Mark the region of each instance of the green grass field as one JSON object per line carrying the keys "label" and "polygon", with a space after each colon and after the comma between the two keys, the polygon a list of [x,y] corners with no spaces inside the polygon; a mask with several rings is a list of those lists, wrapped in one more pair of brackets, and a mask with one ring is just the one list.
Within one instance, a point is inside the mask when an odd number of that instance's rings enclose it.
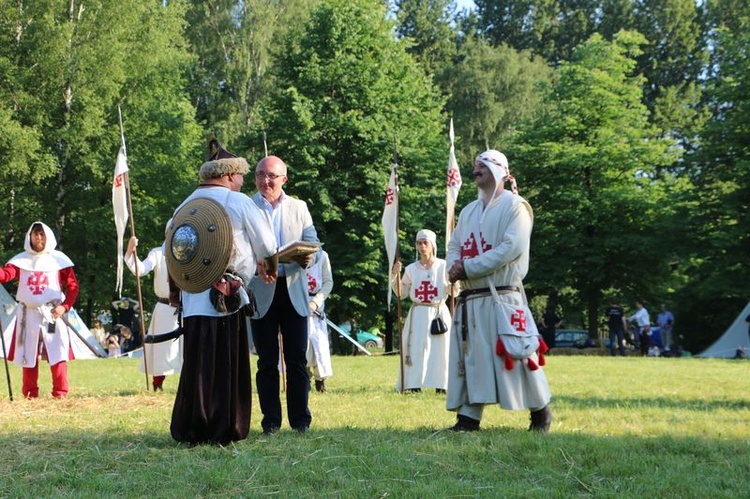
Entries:
{"label": "green grass field", "polygon": [[327,382],[329,393],[311,393],[312,429],[303,436],[286,428],[271,437],[260,436],[260,409],[254,397],[251,433],[247,440],[225,447],[179,445],[170,438],[169,425],[177,378],[168,376],[164,393],[147,392],[136,359],[119,359],[70,362],[71,394],[63,401],[50,397],[49,371],[44,363],[39,374],[43,395],[37,400],[20,400],[20,369],[10,366],[16,400],[9,402],[3,372],[0,409],[0,496],[5,497],[387,497],[733,497],[750,497],[750,361],[557,355],[548,357],[547,372],[553,392],[554,423],[548,435],[527,433],[528,413],[487,408],[480,433],[457,434],[444,430],[454,422],[454,414],[444,410],[444,397],[433,393],[400,395],[395,392],[398,357],[333,357],[335,375]]}

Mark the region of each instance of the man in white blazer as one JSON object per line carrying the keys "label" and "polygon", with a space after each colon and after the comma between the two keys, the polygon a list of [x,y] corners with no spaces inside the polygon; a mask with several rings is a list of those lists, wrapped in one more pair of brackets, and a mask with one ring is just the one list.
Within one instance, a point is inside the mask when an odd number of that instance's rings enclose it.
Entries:
{"label": "man in white blazer", "polygon": [[[281,427],[282,415],[279,393],[279,332],[281,336],[287,380],[286,394],[288,419],[291,427],[303,434],[311,424],[311,415],[308,404],[310,385],[309,374],[306,367],[306,352],[308,341],[308,288],[305,269],[317,260],[317,254],[296,257],[295,262],[279,265],[278,280],[268,284],[257,276],[251,280],[250,287],[255,296],[257,311],[251,321],[253,340],[258,357],[256,382],[263,419],[261,423],[264,434],[272,434]],[[288,196],[282,189],[287,180],[287,167],[281,159],[275,156],[268,156],[261,160],[256,167],[255,180],[257,191],[251,198],[266,214],[279,247],[294,241],[319,242],[310,213],[305,202]]]}

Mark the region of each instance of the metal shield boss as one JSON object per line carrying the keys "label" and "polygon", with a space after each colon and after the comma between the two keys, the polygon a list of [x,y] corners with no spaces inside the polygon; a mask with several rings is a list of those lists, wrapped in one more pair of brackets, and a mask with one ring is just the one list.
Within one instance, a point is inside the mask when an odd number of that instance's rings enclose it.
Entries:
{"label": "metal shield boss", "polygon": [[169,274],[180,289],[193,293],[198,293],[209,289],[213,283],[218,281],[227,269],[233,246],[231,222],[224,208],[216,201],[206,198],[195,198],[184,204],[174,216],[166,234],[165,255]]}

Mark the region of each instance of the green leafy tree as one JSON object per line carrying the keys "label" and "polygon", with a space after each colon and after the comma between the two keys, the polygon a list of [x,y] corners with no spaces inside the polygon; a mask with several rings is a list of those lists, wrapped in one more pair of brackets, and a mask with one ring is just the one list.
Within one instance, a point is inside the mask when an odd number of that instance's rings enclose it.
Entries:
{"label": "green leafy tree", "polygon": [[448,97],[447,112],[454,118],[457,135],[460,139],[457,153],[460,164],[472,164],[476,154],[490,147],[504,149],[513,139],[520,124],[531,119],[541,110],[543,95],[538,88],[551,80],[552,71],[542,59],[533,58],[529,52],[520,52],[505,45],[494,47],[479,37],[470,36],[462,43],[454,64],[444,69],[435,79]]}
{"label": "green leafy tree", "polygon": [[706,68],[708,54],[703,8],[692,0],[477,0],[480,30],[495,45],[505,43],[519,50],[528,50],[555,65],[570,58],[575,47],[597,32],[610,41],[621,30],[635,30],[644,35],[647,39],[637,60],[637,72],[645,76],[643,100],[651,112],[650,120],[668,136],[679,140],[684,147],[690,147],[707,115],[701,104],[702,97],[699,79]]}
{"label": "green leafy tree", "polygon": [[666,202],[668,189],[652,175],[658,167],[675,161],[677,152],[672,141],[662,138],[658,130],[648,123],[648,113],[642,102],[642,78],[633,74],[638,47],[644,40],[639,34],[623,32],[611,43],[596,35],[575,50],[571,61],[562,63],[557,71],[557,78],[550,92],[547,112],[525,131],[519,141],[523,146],[509,152],[526,197],[535,209],[535,224],[532,247],[532,267],[529,278],[531,294],[547,294],[559,289],[572,288],[585,311],[590,334],[596,334],[604,292],[613,293],[632,299],[643,293],[648,300],[670,273],[660,241],[665,234],[670,208]]}
{"label": "green leafy tree", "polygon": [[198,56],[190,71],[190,86],[192,99],[197,110],[197,118],[208,134],[218,136],[231,151],[252,150],[256,152],[262,151],[261,140],[263,126],[260,114],[260,104],[274,85],[268,70],[271,64],[271,49],[289,30],[294,31],[300,28],[311,7],[318,0],[286,0],[280,1],[254,0],[192,0],[186,16],[188,22],[186,31],[193,52]]}
{"label": "green leafy tree", "polygon": [[505,43],[519,50],[529,50],[553,63],[569,59],[575,46],[597,31],[601,13],[599,0],[474,0],[478,11],[480,31],[495,45]]}
{"label": "green leafy tree", "polygon": [[705,71],[708,60],[708,53],[701,9],[694,0],[645,0],[636,3],[634,26],[623,26],[623,28],[637,30],[647,38],[648,44],[643,47],[643,53],[638,59],[637,71],[645,77],[644,102],[652,113],[652,122],[670,136],[680,141],[684,147],[693,147],[692,143],[708,116],[702,102],[701,74]]}
{"label": "green leafy tree", "polygon": [[456,38],[458,34],[450,24],[455,18],[456,5],[452,0],[396,0],[396,16],[397,20],[396,31],[399,36],[410,40],[413,45],[407,49],[409,53],[413,54],[428,73],[432,75],[436,73],[438,69],[450,64],[456,49]]}
{"label": "green leafy tree", "polygon": [[[120,138],[117,105],[122,105],[132,173],[133,206],[144,243],[163,241],[163,225],[188,185],[195,183],[196,153],[202,139],[184,89],[183,70],[190,60],[182,36],[184,13],[180,2],[94,0],[62,2],[2,2],[2,25],[15,28],[2,31],[7,38],[0,48],[0,61],[9,66],[11,78],[0,81],[0,94],[7,97],[0,119],[7,119],[11,125],[3,135],[16,134],[30,148],[10,161],[30,171],[26,179],[15,171],[11,182],[3,183],[1,199],[10,199],[12,218],[2,218],[3,232],[24,231],[33,220],[43,220],[55,229],[60,246],[77,264],[76,271],[82,288],[78,307],[101,308],[113,297],[116,256],[115,234],[111,204],[111,182]],[[23,246],[16,236],[2,249],[10,255]]]}
{"label": "green leafy tree", "polygon": [[283,158],[289,167],[289,192],[308,202],[320,237],[331,257],[336,285],[330,301],[332,316],[344,319],[354,317],[363,325],[382,325],[388,272],[386,268],[381,225],[384,198],[395,145],[398,150],[400,166],[402,247],[410,260],[413,254],[411,240],[421,226],[436,228],[444,226],[444,220],[434,205],[443,206],[445,169],[447,164],[447,140],[438,135],[446,123],[440,114],[441,101],[422,70],[393,35],[393,24],[387,20],[384,6],[365,0],[330,0],[321,3],[312,13],[304,28],[286,38],[274,66],[277,84],[268,108],[269,151]]}
{"label": "green leafy tree", "polygon": [[683,297],[683,317],[689,334],[688,341],[696,350],[703,349],[722,333],[727,325],[727,318],[732,318],[745,305],[750,294],[750,151],[748,144],[750,133],[750,96],[747,91],[750,85],[750,16],[731,19],[732,30],[721,26],[717,33],[712,67],[716,70],[710,79],[707,93],[711,98],[712,118],[701,134],[701,149],[690,156],[691,176],[695,186],[690,211],[686,216],[690,233],[691,250],[683,265],[685,273],[689,278],[680,292]]}

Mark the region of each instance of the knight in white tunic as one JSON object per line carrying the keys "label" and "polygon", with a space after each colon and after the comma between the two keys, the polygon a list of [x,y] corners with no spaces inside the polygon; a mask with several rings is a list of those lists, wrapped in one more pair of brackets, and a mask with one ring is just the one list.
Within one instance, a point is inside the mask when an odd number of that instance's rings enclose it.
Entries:
{"label": "knight in white tunic", "polygon": [[324,314],[325,302],[333,287],[332,272],[329,257],[325,251],[321,251],[316,263],[306,270],[308,287],[310,314],[308,318],[308,334],[307,367],[312,370],[316,391],[326,393],[325,380],[333,374],[330,353],[330,348],[327,325]]}
{"label": "knight in white tunic", "polygon": [[[154,275],[153,284],[157,300],[149,325],[148,334],[157,335],[175,330],[178,326],[177,308],[171,305],[169,299],[169,288],[168,273],[163,245],[150,250],[147,256],[144,260],[137,259],[135,253],[138,243],[138,239],[134,236],[130,238],[124,259],[130,271],[135,275],[142,277],[153,271]],[[145,372],[146,368],[153,377],[152,384],[155,392],[163,390],[163,385],[166,375],[180,374],[182,366],[183,337],[181,336],[175,340],[157,343],[143,343],[144,359],[141,364],[141,371]],[[136,261],[138,266],[136,274]]]}
{"label": "knight in white tunic", "polygon": [[25,251],[13,257],[0,271],[0,283],[18,280],[16,299],[20,304],[16,317],[16,325],[7,358],[23,368],[22,394],[27,398],[38,398],[38,360],[41,355],[49,361],[52,377],[52,395],[57,398],[65,397],[69,390],[67,375],[67,361],[74,358],[70,345],[70,332],[64,318],[77,298],[79,287],[73,269],[74,263],[63,253],[56,250],[57,242],[52,230],[43,222],[34,222],[27,231],[24,241]]}
{"label": "knight in white tunic", "polygon": [[[458,413],[455,431],[478,431],[484,405],[499,404],[503,409],[516,410],[530,409],[531,414],[530,430],[547,432],[553,418],[548,406],[551,396],[546,376],[542,370],[544,343],[538,341],[538,332],[526,302],[522,281],[528,271],[530,240],[533,222],[533,212],[528,202],[518,195],[515,182],[509,171],[506,157],[498,151],[488,150],[476,158],[473,174],[480,196],[461,211],[457,225],[449,243],[447,259],[450,263],[449,278],[452,283],[460,281],[462,291],[455,310],[450,359],[447,409]],[[512,332],[536,340],[535,346],[523,358],[507,356],[500,332]],[[505,180],[511,181],[512,191],[504,190]]]}
{"label": "knight in white tunic", "polygon": [[[403,336],[401,348],[403,349],[403,384],[400,371],[397,388],[409,392],[417,392],[424,388],[431,388],[442,394],[447,389],[448,372],[449,333],[451,322],[450,312],[446,305],[446,298],[449,294],[450,286],[446,270],[446,261],[436,257],[436,235],[432,230],[423,229],[418,232],[416,237],[417,261],[407,266],[401,279],[400,296],[409,296],[412,304],[403,327]],[[391,285],[398,294],[397,278],[401,270],[401,263],[395,262],[391,275]],[[432,334],[432,322],[439,318],[446,327],[441,334]]]}

